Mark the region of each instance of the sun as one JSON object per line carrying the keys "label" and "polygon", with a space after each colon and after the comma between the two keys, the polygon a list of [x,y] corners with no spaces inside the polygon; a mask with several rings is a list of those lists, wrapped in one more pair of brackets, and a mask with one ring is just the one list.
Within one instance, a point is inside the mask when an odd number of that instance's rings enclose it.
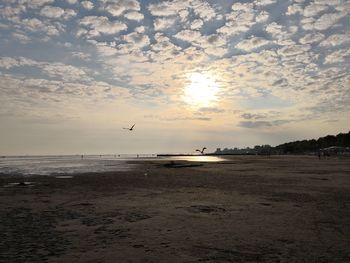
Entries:
{"label": "sun", "polygon": [[195,106],[202,107],[209,106],[215,103],[217,99],[217,95],[219,88],[214,77],[208,73],[191,73],[188,79],[188,83],[185,87],[184,92],[184,100],[189,104]]}

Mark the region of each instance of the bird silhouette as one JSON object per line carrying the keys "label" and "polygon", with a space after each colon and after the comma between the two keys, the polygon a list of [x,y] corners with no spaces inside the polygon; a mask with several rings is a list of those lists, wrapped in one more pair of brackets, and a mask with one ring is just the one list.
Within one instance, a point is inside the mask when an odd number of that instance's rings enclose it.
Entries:
{"label": "bird silhouette", "polygon": [[135,124],[130,127],[132,128],[122,128],[130,131],[132,131],[134,129]]}
{"label": "bird silhouette", "polygon": [[202,150],[196,149],[196,151],[201,152],[199,153],[204,154],[204,151],[208,148],[204,147],[203,148]]}

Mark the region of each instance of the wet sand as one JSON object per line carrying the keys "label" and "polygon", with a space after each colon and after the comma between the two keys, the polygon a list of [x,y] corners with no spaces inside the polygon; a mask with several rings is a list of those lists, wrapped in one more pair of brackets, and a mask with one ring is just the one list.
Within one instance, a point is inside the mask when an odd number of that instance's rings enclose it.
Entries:
{"label": "wet sand", "polygon": [[[23,178],[0,175],[0,262],[350,262],[350,158],[332,158],[325,160],[307,156],[274,156],[268,157],[248,156],[228,157],[228,161],[219,163],[203,163],[199,166],[192,166],[183,161],[177,161],[175,166],[166,161],[139,162],[134,171],[76,175],[72,178],[59,178],[43,176]],[[12,184],[23,181],[30,183]]]}

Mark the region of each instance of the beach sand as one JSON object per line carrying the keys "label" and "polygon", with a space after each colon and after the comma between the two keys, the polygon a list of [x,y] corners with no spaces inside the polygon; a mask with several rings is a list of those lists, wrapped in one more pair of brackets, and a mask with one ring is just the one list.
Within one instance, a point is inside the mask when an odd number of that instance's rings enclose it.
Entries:
{"label": "beach sand", "polygon": [[[0,181],[0,262],[233,262],[350,262],[350,158],[332,158],[320,160],[312,156],[238,156],[219,163],[201,163],[201,166],[188,167],[184,161],[176,161],[177,166],[167,165],[170,161],[140,161],[133,171],[77,175],[72,178],[59,178],[43,176],[21,178],[2,175]],[[29,181],[24,184],[12,184],[23,181]]]}

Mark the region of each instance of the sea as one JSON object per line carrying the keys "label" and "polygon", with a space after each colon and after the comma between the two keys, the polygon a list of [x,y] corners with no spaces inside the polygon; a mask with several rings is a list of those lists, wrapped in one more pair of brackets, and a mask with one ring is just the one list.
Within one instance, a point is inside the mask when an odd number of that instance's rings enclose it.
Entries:
{"label": "sea", "polygon": [[219,162],[224,160],[214,156],[162,156],[160,157],[155,154],[118,154],[114,155],[60,155],[38,156],[0,156],[0,175],[26,176],[41,175],[55,175],[53,176],[66,175],[103,172],[120,171],[127,171],[135,168],[137,161],[154,160],[161,160],[178,161],[180,160],[194,162]]}

